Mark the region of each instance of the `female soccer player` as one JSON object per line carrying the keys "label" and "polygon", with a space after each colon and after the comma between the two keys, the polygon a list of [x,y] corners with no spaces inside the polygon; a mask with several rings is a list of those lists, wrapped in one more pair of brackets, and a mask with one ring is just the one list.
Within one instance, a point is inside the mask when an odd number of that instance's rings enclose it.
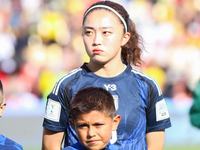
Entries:
{"label": "female soccer player", "polygon": [[121,115],[121,121],[116,132],[112,133],[112,138],[110,142],[119,147],[119,149],[132,150],[159,150],[163,149],[164,141],[165,129],[171,126],[169,115],[162,93],[156,81],[148,76],[135,69],[130,66],[131,63],[137,65],[141,63],[141,57],[142,49],[140,48],[142,41],[136,30],[134,23],[131,21],[127,12],[122,6],[114,2],[108,1],[100,1],[88,8],[83,17],[82,29],[83,31],[82,35],[87,53],[90,58],[89,63],[84,63],[81,67],[74,70],[59,80],[55,85],[53,90],[48,96],[46,111],[43,124],[43,149],[60,149],[63,138],[65,139],[65,146],[74,144],[78,139],[76,134],[69,122],[70,115],[69,108],[69,104],[71,99],[80,89],[91,86],[104,88],[112,94],[115,100],[115,103],[117,114]]}

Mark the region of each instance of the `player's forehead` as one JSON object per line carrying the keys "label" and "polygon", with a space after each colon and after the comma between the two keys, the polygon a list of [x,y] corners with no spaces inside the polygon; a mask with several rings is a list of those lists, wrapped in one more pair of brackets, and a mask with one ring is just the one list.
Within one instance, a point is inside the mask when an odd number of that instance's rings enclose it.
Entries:
{"label": "player's forehead", "polygon": [[118,17],[111,11],[104,8],[96,8],[92,10],[85,16],[85,18],[83,24],[84,25],[87,20],[87,24],[89,22],[93,23],[97,21],[104,21],[104,20],[108,23],[112,23],[114,20],[114,22],[118,22],[120,21]]}

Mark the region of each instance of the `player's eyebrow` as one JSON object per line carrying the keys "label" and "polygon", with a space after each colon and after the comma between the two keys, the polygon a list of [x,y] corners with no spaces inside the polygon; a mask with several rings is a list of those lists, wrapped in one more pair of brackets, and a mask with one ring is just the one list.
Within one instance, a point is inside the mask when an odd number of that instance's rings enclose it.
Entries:
{"label": "player's eyebrow", "polygon": [[114,29],[114,27],[108,26],[106,27],[100,27],[103,29]]}
{"label": "player's eyebrow", "polygon": [[89,29],[94,29],[94,28],[89,26],[85,26],[84,29],[84,30]]}
{"label": "player's eyebrow", "polygon": [[[107,27],[99,27],[99,29],[115,29],[113,27],[109,26]],[[85,26],[84,29],[84,30],[89,29],[95,30],[94,29],[94,28],[89,26]]]}

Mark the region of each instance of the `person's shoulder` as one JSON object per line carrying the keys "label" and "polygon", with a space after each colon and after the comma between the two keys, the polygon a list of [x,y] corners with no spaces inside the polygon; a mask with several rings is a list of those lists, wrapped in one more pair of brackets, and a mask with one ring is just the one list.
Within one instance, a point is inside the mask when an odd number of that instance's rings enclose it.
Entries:
{"label": "person's shoulder", "polygon": [[134,74],[135,77],[143,80],[147,80],[151,78],[150,77],[141,71],[133,67],[131,67],[131,73]]}
{"label": "person's shoulder", "polygon": [[7,136],[0,135],[0,139],[1,141],[0,145],[0,149],[8,150],[6,149],[10,150],[8,149],[17,150],[23,150],[23,147],[19,144],[12,140],[6,137]]}
{"label": "person's shoulder", "polygon": [[80,67],[77,68],[71,71],[62,77],[58,80],[55,86],[60,88],[61,87],[65,86],[67,84],[71,81],[75,79],[76,78],[77,78],[82,75],[84,74],[84,72],[82,68]]}
{"label": "person's shoulder", "polygon": [[[144,73],[132,67],[131,71],[135,77],[138,82],[143,83],[145,82],[146,83],[148,87],[150,87],[154,89],[158,89],[157,90],[159,93],[160,96],[162,92],[161,91],[160,87],[157,82],[153,77],[151,77]],[[143,85],[142,83],[141,85]]]}
{"label": "person's shoulder", "polygon": [[82,74],[83,74],[83,69],[80,67],[77,68],[71,71],[67,74],[65,75],[61,78],[60,79],[58,82],[64,82],[72,79],[77,77]]}

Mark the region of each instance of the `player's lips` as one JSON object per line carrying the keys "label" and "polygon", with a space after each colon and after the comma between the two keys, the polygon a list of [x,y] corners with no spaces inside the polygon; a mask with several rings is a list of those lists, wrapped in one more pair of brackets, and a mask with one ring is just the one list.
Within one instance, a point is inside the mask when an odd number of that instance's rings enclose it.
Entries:
{"label": "player's lips", "polygon": [[95,54],[99,54],[104,51],[100,49],[94,49],[93,52]]}

